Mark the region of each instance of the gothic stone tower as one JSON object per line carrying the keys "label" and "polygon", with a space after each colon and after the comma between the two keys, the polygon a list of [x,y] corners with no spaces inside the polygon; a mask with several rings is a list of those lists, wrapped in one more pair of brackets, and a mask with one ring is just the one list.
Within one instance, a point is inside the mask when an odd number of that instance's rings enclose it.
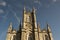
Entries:
{"label": "gothic stone tower", "polygon": [[38,40],[38,34],[36,21],[35,9],[32,10],[32,12],[26,12],[26,9],[24,7],[23,19],[23,24],[21,32],[22,32],[21,36],[21,40]]}
{"label": "gothic stone tower", "polygon": [[6,40],[15,40],[16,34],[16,30],[13,30],[12,26],[12,22],[11,22],[8,28],[8,30]]}
{"label": "gothic stone tower", "polygon": [[50,28],[48,24],[47,23],[47,28],[42,30],[41,31],[40,24],[37,24],[36,21],[35,9],[33,7],[32,12],[27,12],[25,8],[24,7],[23,13],[23,17],[22,21],[23,20],[21,25],[20,23],[19,30],[13,32],[12,26],[10,24],[10,28],[9,26],[7,36],[6,40],[53,40],[52,33]]}

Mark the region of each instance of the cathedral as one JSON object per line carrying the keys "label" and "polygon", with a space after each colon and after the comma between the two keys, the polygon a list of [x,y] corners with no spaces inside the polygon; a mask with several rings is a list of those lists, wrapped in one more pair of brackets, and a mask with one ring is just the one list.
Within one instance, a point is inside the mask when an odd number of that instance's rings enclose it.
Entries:
{"label": "cathedral", "polygon": [[26,11],[26,10],[25,6],[23,10],[23,14],[22,17],[23,15],[22,21],[22,25],[20,22],[19,29],[17,30],[13,29],[12,24],[13,23],[10,23],[8,29],[6,37],[6,40],[53,40],[53,38],[52,34],[51,29],[47,23],[47,25],[46,29],[42,29],[41,31],[40,24],[36,22],[36,17],[35,12],[36,14],[35,10],[36,11],[34,7],[30,13],[30,11]]}

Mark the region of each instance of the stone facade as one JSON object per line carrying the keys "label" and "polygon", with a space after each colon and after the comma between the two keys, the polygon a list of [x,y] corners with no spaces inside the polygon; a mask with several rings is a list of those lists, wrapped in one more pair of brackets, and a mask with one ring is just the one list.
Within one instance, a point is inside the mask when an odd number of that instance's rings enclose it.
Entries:
{"label": "stone facade", "polygon": [[12,23],[10,23],[7,34],[6,40],[53,40],[52,33],[50,28],[48,24],[47,23],[47,28],[42,30],[40,28],[40,24],[38,23],[37,25],[36,20],[35,9],[33,7],[32,12],[27,12],[25,8],[24,7],[23,16],[23,21],[21,25],[20,23],[19,30],[17,30],[17,31],[12,28]]}

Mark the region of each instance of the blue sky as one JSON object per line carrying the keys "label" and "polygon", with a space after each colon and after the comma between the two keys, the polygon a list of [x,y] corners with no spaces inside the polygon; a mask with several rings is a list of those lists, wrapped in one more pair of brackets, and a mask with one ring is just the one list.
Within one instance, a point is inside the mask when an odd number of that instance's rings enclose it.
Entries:
{"label": "blue sky", "polygon": [[59,39],[60,35],[59,36],[60,32],[60,0],[0,0],[0,40],[5,40],[6,38],[7,31],[9,23],[12,22],[14,28],[16,29],[17,28],[18,30],[20,20],[22,20],[23,9],[25,5],[26,9],[31,11],[32,7],[35,7],[36,8],[36,12],[37,20],[40,24],[42,29],[45,28],[46,28],[46,22],[48,22],[52,30],[52,32],[54,40],[59,40],[60,38]]}

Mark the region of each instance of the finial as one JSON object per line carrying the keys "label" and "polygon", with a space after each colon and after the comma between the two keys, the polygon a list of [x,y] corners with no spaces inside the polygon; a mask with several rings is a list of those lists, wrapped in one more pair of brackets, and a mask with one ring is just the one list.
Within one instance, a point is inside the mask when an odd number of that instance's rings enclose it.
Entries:
{"label": "finial", "polygon": [[24,5],[24,14],[26,11],[26,7]]}
{"label": "finial", "polygon": [[51,31],[51,29],[48,23],[47,25],[47,29],[50,33]]}
{"label": "finial", "polygon": [[10,22],[8,30],[8,32],[11,32],[13,30],[12,26],[12,22]]}
{"label": "finial", "polygon": [[33,14],[34,13],[36,12],[36,8],[34,6],[32,9]]}
{"label": "finial", "polygon": [[35,13],[35,11],[36,11],[34,7],[33,6],[32,12]]}
{"label": "finial", "polygon": [[38,26],[40,26],[40,23],[38,23]]}
{"label": "finial", "polygon": [[37,24],[38,30],[40,32],[41,32],[40,25],[40,23]]}
{"label": "finial", "polygon": [[24,10],[26,10],[26,7],[24,5]]}
{"label": "finial", "polygon": [[12,25],[12,22],[9,23]]}
{"label": "finial", "polygon": [[10,27],[12,27],[12,22],[10,22]]}

